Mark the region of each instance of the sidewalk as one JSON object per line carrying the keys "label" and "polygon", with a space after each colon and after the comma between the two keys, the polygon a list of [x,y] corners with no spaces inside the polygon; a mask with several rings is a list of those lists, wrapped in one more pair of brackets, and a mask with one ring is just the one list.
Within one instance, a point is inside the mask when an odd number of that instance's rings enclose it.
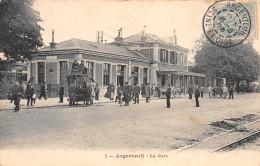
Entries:
{"label": "sidewalk", "polygon": [[[69,102],[67,101],[67,97],[64,97],[64,102],[62,103],[57,103],[59,102],[59,98],[58,97],[56,98],[49,98],[46,100],[43,99],[43,97],[40,101],[37,97],[36,104],[33,106],[27,106],[27,99],[21,99],[20,104],[20,109],[32,109],[36,108],[53,107],[69,107]],[[4,99],[5,100],[0,100],[0,111],[13,110],[14,110],[14,103],[10,103],[10,100]],[[99,100],[93,100],[93,105],[97,105],[105,103],[114,103],[115,100],[111,101],[107,98],[103,97],[100,97]],[[187,94],[185,95],[181,95],[181,97],[180,98],[176,98],[177,100],[187,98],[188,100],[188,96]],[[139,100],[145,102],[145,98],[142,98],[141,94]],[[157,100],[159,99],[158,97],[154,97],[153,99],[151,97],[151,100]],[[243,96],[243,94],[236,94],[236,97],[241,96]],[[81,101],[80,100],[79,105],[81,105],[84,103]],[[208,97],[206,93],[205,95],[206,99]],[[165,100],[167,99],[163,99],[161,100]],[[174,97],[170,98],[173,99],[173,98]]]}
{"label": "sidewalk", "polygon": [[[59,103],[59,98],[49,98],[46,100],[45,100],[42,98],[41,100],[37,99],[36,100],[36,104],[33,106],[27,106],[27,99],[21,99],[20,104],[21,105],[20,109],[32,109],[36,108],[53,107],[69,107],[69,102],[67,101],[67,97],[64,97],[63,102],[64,103]],[[13,110],[14,110],[14,100],[13,103],[10,103],[10,100],[4,99],[6,100],[0,100],[0,111]],[[102,97],[98,100],[93,100],[93,105],[97,105],[103,103],[114,103],[115,101],[116,100],[111,101],[107,98]],[[140,97],[139,101],[145,101],[145,98]],[[187,95],[185,96],[182,95],[179,99],[187,97]],[[154,99],[150,99],[153,100],[157,100],[160,98],[155,97]],[[81,101],[80,100],[79,105],[81,105],[84,103]]]}
{"label": "sidewalk", "polygon": [[[52,107],[62,107],[69,106],[69,102],[67,101],[67,97],[64,97],[63,102],[64,103],[59,103],[59,98],[49,98],[46,100],[42,98],[41,100],[37,99],[36,100],[36,104],[33,106],[27,106],[27,99],[21,99],[20,104],[21,105],[20,109],[31,109],[35,108]],[[14,100],[13,103],[10,103],[10,100],[4,99],[6,100],[0,100],[0,111],[9,110],[14,110]],[[102,98],[99,100],[94,100],[94,104],[104,103],[108,103],[112,102],[108,99],[106,98]],[[84,102],[79,102],[79,105],[83,103]]]}

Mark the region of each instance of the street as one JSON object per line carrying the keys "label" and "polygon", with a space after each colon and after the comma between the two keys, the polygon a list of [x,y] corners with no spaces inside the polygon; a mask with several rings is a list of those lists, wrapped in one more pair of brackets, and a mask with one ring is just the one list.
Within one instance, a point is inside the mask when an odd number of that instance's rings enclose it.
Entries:
{"label": "street", "polygon": [[249,94],[235,94],[235,99],[221,99],[219,98],[209,99],[207,95],[200,99],[200,108],[195,107],[195,99],[189,100],[188,96],[178,99],[171,99],[171,109],[166,108],[166,99],[152,100],[148,103],[142,100],[139,104],[132,104],[128,107],[119,107],[119,104],[112,103],[102,103],[87,107],[80,105],[77,107],[52,107],[32,109],[23,109],[16,113],[10,110],[0,112],[0,131],[1,149],[29,149],[27,148],[40,149],[87,150],[92,150],[109,149],[154,150],[171,151],[195,143],[226,130],[209,124],[232,118],[240,118],[248,115],[255,120],[260,118],[260,93],[251,93]]}

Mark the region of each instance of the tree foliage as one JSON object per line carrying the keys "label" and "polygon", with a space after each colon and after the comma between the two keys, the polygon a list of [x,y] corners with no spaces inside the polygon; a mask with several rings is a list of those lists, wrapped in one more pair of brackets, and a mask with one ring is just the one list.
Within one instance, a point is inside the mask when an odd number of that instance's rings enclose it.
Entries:
{"label": "tree foliage", "polygon": [[23,61],[27,59],[31,59],[32,55],[37,52],[37,49],[43,45],[42,39],[40,31],[44,29],[37,23],[42,21],[40,17],[39,12],[32,8],[33,2],[32,0],[0,0],[0,52],[4,53],[4,55],[8,61]]}
{"label": "tree foliage", "polygon": [[253,81],[257,79],[260,69],[260,60],[259,55],[253,47],[251,42],[245,42],[236,46],[231,47],[227,48],[223,48],[213,44],[203,37],[201,40],[196,41],[195,52],[196,52],[195,59],[196,64],[192,70],[196,72],[203,73],[210,77],[223,77],[228,79],[226,80],[233,82],[241,80]]}

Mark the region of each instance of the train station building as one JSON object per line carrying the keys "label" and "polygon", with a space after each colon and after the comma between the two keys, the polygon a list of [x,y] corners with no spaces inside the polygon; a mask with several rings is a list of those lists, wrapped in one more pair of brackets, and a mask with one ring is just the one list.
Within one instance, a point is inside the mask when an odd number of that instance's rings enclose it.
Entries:
{"label": "train station building", "polygon": [[59,43],[54,43],[54,38],[50,45],[50,46],[40,49],[38,54],[33,56],[33,59],[28,64],[29,68],[28,73],[28,78],[32,78],[32,82],[35,87],[43,83],[49,84],[50,97],[56,97],[58,92],[58,88],[60,84],[64,85],[67,92],[67,75],[69,75],[74,61],[76,60],[80,63],[82,61],[92,77],[99,85],[101,89],[101,95],[103,95],[107,87],[112,82],[114,85],[123,84],[128,81],[131,85],[136,84],[143,84],[150,83],[150,85],[156,85],[163,88],[169,84],[172,86],[183,87],[187,91],[189,84],[195,84],[204,85],[204,74],[189,72],[187,58],[189,50],[178,45],[177,42],[176,36],[166,39],[162,39],[155,35],[143,32],[129,37],[123,38],[122,35],[122,31],[119,30],[118,35],[113,43],[107,44],[100,43],[77,39],[72,39]]}

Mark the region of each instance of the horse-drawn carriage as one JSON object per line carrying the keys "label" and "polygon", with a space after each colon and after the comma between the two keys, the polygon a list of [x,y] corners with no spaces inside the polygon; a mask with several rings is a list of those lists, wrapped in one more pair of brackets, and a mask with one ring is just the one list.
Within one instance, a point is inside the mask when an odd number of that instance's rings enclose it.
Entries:
{"label": "horse-drawn carriage", "polygon": [[70,106],[78,106],[78,102],[81,101],[83,101],[83,105],[87,106],[93,104],[92,87],[92,83],[95,82],[91,76],[88,71],[85,67],[81,68],[73,69],[71,71],[71,74],[67,76],[67,78],[69,89],[68,91],[69,93],[68,101]]}

